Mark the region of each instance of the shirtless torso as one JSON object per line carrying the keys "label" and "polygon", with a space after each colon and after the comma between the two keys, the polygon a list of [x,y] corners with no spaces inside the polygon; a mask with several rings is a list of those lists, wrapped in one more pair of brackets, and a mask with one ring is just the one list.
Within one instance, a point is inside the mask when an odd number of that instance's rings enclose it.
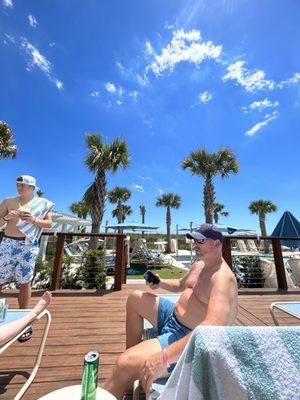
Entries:
{"label": "shirtless torso", "polygon": [[206,317],[212,289],[216,287],[221,290],[224,284],[229,287],[231,301],[230,302],[230,310],[227,318],[226,325],[231,325],[235,322],[237,311],[237,284],[234,274],[224,260],[222,260],[222,264],[212,271],[210,269],[206,269],[203,261],[199,261],[194,263],[189,272],[183,279],[182,285],[185,287],[180,297],[175,306],[174,311],[176,318],[184,325],[192,329],[199,325]]}
{"label": "shirtless torso", "polygon": [[[0,211],[0,215],[1,217],[6,215],[11,211],[13,210],[18,211],[26,211],[28,207],[28,206],[33,199],[30,200],[26,202],[22,201],[18,195],[17,197],[5,199],[3,203],[1,205]],[[19,220],[20,219],[11,218],[7,223],[7,225],[5,229],[5,235],[13,237],[24,237],[24,235],[16,226]]]}

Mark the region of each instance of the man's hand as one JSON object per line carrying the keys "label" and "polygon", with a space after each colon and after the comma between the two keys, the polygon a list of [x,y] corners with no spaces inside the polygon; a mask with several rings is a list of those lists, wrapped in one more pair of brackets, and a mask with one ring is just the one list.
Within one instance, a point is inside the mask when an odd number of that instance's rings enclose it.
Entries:
{"label": "man's hand", "polygon": [[20,216],[22,220],[29,222],[34,223],[36,219],[31,213],[26,211],[26,212],[23,213],[21,212]]}
{"label": "man's hand", "polygon": [[156,284],[150,283],[146,281],[146,283],[147,287],[151,288],[153,290],[158,289],[160,286],[161,280],[160,280],[160,276],[158,274],[154,274],[160,281],[158,284]]}
{"label": "man's hand", "polygon": [[7,215],[5,217],[6,220],[18,220],[20,218],[20,214],[19,211],[15,210],[10,210],[12,211],[9,211]]}
{"label": "man's hand", "polygon": [[167,370],[164,364],[163,360],[163,356],[162,351],[158,353],[154,354],[147,359],[141,369],[140,374],[140,379],[142,386],[144,389],[145,393],[150,393],[151,391],[152,383],[157,379],[163,375]]}

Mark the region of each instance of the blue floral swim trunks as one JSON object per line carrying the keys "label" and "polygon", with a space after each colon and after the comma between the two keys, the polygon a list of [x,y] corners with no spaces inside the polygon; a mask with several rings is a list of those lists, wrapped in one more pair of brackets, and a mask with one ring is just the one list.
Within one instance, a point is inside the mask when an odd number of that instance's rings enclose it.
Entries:
{"label": "blue floral swim trunks", "polygon": [[32,280],[36,260],[39,250],[38,242],[27,244],[25,244],[25,240],[17,240],[5,236],[0,244],[0,284],[15,282],[18,285],[24,284],[29,282]]}

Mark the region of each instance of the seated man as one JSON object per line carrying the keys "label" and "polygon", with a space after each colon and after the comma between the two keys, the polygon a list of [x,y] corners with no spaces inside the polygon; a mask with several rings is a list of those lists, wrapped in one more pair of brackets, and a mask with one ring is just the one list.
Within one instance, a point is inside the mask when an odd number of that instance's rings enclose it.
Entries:
{"label": "seated man", "polygon": [[[139,378],[146,393],[151,392],[151,385],[158,377],[167,377],[178,360],[195,328],[199,325],[217,325],[222,326],[234,324],[237,312],[237,283],[233,273],[222,257],[222,249],[223,235],[217,228],[209,224],[203,224],[195,231],[187,235],[188,239],[193,239],[197,257],[191,268],[183,278],[171,280],[161,280],[159,284],[153,285],[151,289],[162,288],[174,292],[182,292],[176,304],[170,302],[152,294],[136,290],[130,294],[127,301],[126,334],[126,345],[127,349],[118,359],[109,378],[105,384],[105,388],[119,399],[131,388],[135,379]],[[158,337],[147,341],[141,342],[143,331],[143,318],[149,320],[158,330]]]}

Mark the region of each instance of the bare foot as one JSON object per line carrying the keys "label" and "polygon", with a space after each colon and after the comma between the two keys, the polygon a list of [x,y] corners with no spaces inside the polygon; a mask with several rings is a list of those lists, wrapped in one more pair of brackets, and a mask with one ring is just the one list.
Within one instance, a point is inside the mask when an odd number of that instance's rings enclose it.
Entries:
{"label": "bare foot", "polygon": [[40,299],[33,309],[33,313],[37,316],[38,315],[47,308],[48,305],[50,304],[52,296],[52,293],[48,291],[46,291]]}

